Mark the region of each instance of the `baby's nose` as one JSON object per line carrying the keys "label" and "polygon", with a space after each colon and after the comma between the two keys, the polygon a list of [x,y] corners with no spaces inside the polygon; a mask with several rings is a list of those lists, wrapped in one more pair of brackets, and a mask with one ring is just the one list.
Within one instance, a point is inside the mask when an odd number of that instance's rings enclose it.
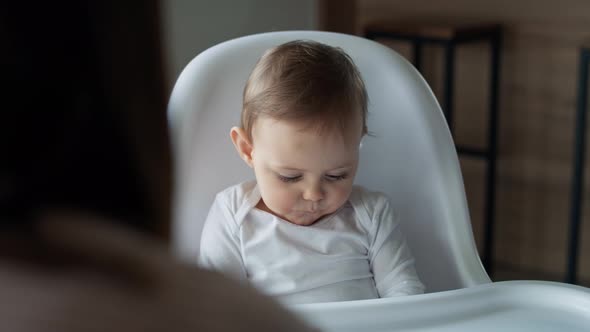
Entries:
{"label": "baby's nose", "polygon": [[303,194],[303,198],[308,201],[316,202],[321,200],[324,199],[325,194],[321,186],[315,185],[307,188],[306,189]]}

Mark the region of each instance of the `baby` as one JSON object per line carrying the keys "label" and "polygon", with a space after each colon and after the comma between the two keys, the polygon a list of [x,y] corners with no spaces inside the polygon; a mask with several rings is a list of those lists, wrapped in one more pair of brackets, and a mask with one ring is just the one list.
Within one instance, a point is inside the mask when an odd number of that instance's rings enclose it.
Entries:
{"label": "baby", "polygon": [[256,180],[235,185],[218,194],[209,212],[202,235],[199,263],[203,266],[249,282],[264,293],[276,297],[284,303],[304,303],[355,300],[423,293],[424,288],[415,271],[413,258],[400,231],[398,218],[385,195],[353,185],[358,163],[361,138],[367,133],[367,94],[360,74],[350,57],[340,49],[312,41],[292,41],[267,50],[256,65],[245,86],[240,127],[231,127],[230,136],[240,157],[254,170]]}

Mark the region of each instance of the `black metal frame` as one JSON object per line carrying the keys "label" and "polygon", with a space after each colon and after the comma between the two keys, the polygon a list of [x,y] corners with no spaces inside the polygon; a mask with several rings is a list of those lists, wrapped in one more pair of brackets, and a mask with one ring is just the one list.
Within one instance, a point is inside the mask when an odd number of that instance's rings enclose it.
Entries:
{"label": "black metal frame", "polygon": [[482,258],[483,264],[489,275],[493,274],[494,229],[496,196],[496,183],[498,144],[498,113],[499,103],[500,57],[502,41],[502,35],[500,27],[464,37],[440,38],[425,38],[417,35],[393,33],[385,31],[370,30],[365,33],[365,37],[372,40],[381,39],[401,40],[411,43],[413,47],[413,61],[416,69],[420,71],[422,66],[422,46],[427,43],[440,45],[444,47],[445,57],[445,78],[443,100],[443,112],[446,118],[451,133],[453,133],[453,103],[455,60],[455,50],[458,45],[472,42],[489,41],[491,48],[491,58],[490,62],[491,70],[489,85],[490,85],[488,127],[487,148],[483,149],[456,146],[458,153],[486,160],[486,184],[485,213],[484,217],[485,229]]}
{"label": "black metal frame", "polygon": [[570,222],[566,282],[574,284],[578,283],[577,276],[577,269],[579,252],[579,233],[581,221],[584,178],[586,119],[586,115],[588,96],[588,80],[590,57],[590,48],[582,48],[580,54],[577,109],[575,121],[573,168],[571,191]]}

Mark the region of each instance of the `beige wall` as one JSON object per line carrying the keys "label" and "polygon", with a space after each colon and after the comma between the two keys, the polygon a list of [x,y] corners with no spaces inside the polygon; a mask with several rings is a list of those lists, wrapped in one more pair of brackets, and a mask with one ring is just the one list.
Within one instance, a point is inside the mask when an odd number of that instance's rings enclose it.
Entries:
{"label": "beige wall", "polygon": [[318,7],[317,0],[214,0],[167,0],[161,2],[162,12],[163,39],[169,88],[171,89],[181,71],[196,55],[210,47],[227,40],[251,34],[284,30],[301,30],[317,29],[317,15]]}
{"label": "beige wall", "polygon": [[[355,20],[350,20],[359,34],[365,24],[378,20],[411,21],[493,22],[502,24],[505,28],[500,97],[499,167],[495,261],[498,268],[515,267],[522,272],[510,277],[560,279],[565,273],[566,245],[569,205],[571,162],[579,45],[586,39],[590,39],[590,0],[545,1],[509,1],[455,0],[439,1],[417,0],[409,1],[357,0]],[[455,96],[456,112],[456,141],[461,144],[485,145],[486,106],[488,69],[488,48],[484,44],[461,47],[457,55],[457,76]],[[461,158],[476,238],[481,246],[484,163],[473,159]],[[424,74],[439,95],[442,91],[439,82],[441,76],[442,52],[435,48],[428,48],[424,66]],[[590,219],[585,218],[583,225],[580,271],[585,284],[590,283]],[[585,211],[588,211],[590,174],[586,174]],[[409,55],[407,46],[399,43],[391,45],[404,55]]]}

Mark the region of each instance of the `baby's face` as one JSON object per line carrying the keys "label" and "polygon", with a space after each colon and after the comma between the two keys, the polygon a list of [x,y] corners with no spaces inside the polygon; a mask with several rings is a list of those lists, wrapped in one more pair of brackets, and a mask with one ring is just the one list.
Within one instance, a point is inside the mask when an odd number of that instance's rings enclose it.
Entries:
{"label": "baby's face", "polygon": [[362,127],[360,118],[344,136],[337,130],[330,130],[320,133],[315,128],[307,129],[299,123],[280,121],[268,118],[261,118],[256,121],[253,132],[252,164],[262,197],[257,207],[297,225],[310,225],[322,217],[336,211],[346,202],[350,195],[357,168]]}

